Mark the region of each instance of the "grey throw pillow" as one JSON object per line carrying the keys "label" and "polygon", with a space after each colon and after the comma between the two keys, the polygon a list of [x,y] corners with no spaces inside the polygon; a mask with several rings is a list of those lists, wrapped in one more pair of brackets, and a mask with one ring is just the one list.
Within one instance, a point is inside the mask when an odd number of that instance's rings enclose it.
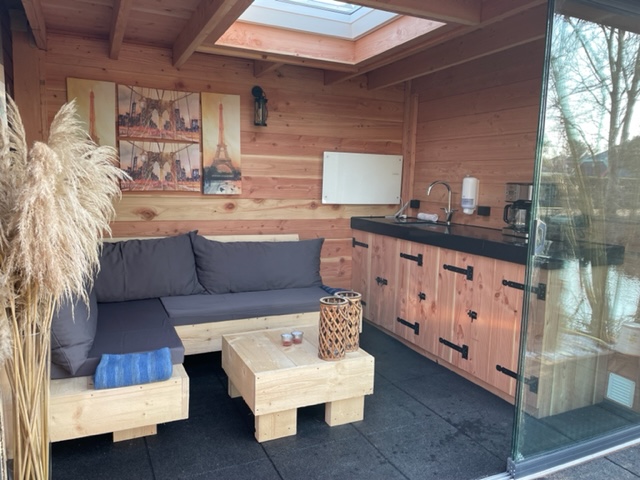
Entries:
{"label": "grey throw pillow", "polygon": [[104,244],[100,260],[100,271],[97,276],[94,287],[99,302],[109,302],[137,300],[167,296],[199,294],[204,293],[204,289],[198,282],[191,238],[196,236],[195,231],[188,234],[158,239],[132,240]]}
{"label": "grey throw pillow", "polygon": [[95,291],[93,290],[89,295],[90,302],[88,306],[81,300],[70,302],[66,301],[61,304],[58,310],[53,316],[51,328],[51,361],[67,370],[73,376],[79,368],[87,360],[89,352],[93,344],[97,326],[98,311]]}
{"label": "grey throw pillow", "polygon": [[198,278],[203,287],[210,293],[227,293],[313,287],[322,285],[320,270],[320,255],[324,238],[308,240],[277,242],[218,242],[196,235],[193,242]]}

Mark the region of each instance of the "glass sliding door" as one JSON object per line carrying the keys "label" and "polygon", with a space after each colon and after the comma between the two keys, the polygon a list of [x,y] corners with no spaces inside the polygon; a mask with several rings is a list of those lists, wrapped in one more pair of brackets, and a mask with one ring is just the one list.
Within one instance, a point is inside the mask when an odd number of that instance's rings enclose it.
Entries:
{"label": "glass sliding door", "polygon": [[544,80],[542,118],[538,142],[533,215],[537,237],[530,247],[520,365],[520,377],[511,466],[516,477],[589,455],[640,437],[640,1],[633,0],[552,0]]}

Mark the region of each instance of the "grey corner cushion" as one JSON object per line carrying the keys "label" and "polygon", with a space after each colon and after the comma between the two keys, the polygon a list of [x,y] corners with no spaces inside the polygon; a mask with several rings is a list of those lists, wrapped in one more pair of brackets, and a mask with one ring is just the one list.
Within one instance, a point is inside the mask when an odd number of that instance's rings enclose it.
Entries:
{"label": "grey corner cushion", "polygon": [[97,276],[94,287],[99,302],[109,302],[137,300],[176,295],[188,295],[204,293],[203,287],[199,284],[197,276],[191,238],[196,236],[195,232],[166,238],[142,240],[130,240],[104,244],[100,260],[100,271]]}
{"label": "grey corner cushion", "polygon": [[51,327],[51,361],[67,370],[72,376],[81,367],[88,357],[89,352],[93,344],[97,326],[98,311],[95,290],[89,296],[90,302],[88,307],[81,299],[73,302],[64,301],[54,314]]}
{"label": "grey corner cushion", "polygon": [[324,238],[299,241],[271,242],[218,242],[196,235],[193,243],[199,281],[208,293],[228,293],[312,287],[322,285],[320,273],[320,254]]}

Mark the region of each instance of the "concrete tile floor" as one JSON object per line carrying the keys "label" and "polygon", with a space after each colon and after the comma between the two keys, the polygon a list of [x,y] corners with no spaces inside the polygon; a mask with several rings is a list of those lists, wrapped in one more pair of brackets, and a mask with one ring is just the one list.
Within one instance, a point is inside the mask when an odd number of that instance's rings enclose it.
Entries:
{"label": "concrete tile floor", "polygon": [[[361,346],[377,358],[374,394],[365,399],[365,419],[361,422],[330,428],[324,423],[324,407],[320,405],[298,410],[298,435],[259,444],[253,437],[253,416],[241,399],[229,399],[226,390],[226,376],[221,368],[219,353],[188,357],[185,363],[191,384],[190,416],[188,420],[159,425],[157,435],[114,444],[107,435],[56,443],[52,446],[53,480],[193,479],[276,480],[319,479],[371,480],[416,479],[460,480],[481,478],[504,472],[510,449],[513,406],[414,352],[367,324],[361,339]],[[639,446],[543,478],[551,480],[640,478]]]}

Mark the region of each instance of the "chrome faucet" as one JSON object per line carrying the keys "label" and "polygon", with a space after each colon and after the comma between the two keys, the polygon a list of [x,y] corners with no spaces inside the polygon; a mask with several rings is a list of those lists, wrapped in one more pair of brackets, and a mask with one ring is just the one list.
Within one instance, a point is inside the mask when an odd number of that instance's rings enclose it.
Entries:
{"label": "chrome faucet", "polygon": [[447,188],[448,194],[448,203],[446,208],[442,208],[444,211],[446,216],[445,221],[446,225],[450,225],[453,214],[456,210],[451,210],[451,190],[450,186],[447,182],[441,181],[434,181],[428,186],[427,191],[427,195],[430,195],[431,191],[434,186],[440,184]]}

